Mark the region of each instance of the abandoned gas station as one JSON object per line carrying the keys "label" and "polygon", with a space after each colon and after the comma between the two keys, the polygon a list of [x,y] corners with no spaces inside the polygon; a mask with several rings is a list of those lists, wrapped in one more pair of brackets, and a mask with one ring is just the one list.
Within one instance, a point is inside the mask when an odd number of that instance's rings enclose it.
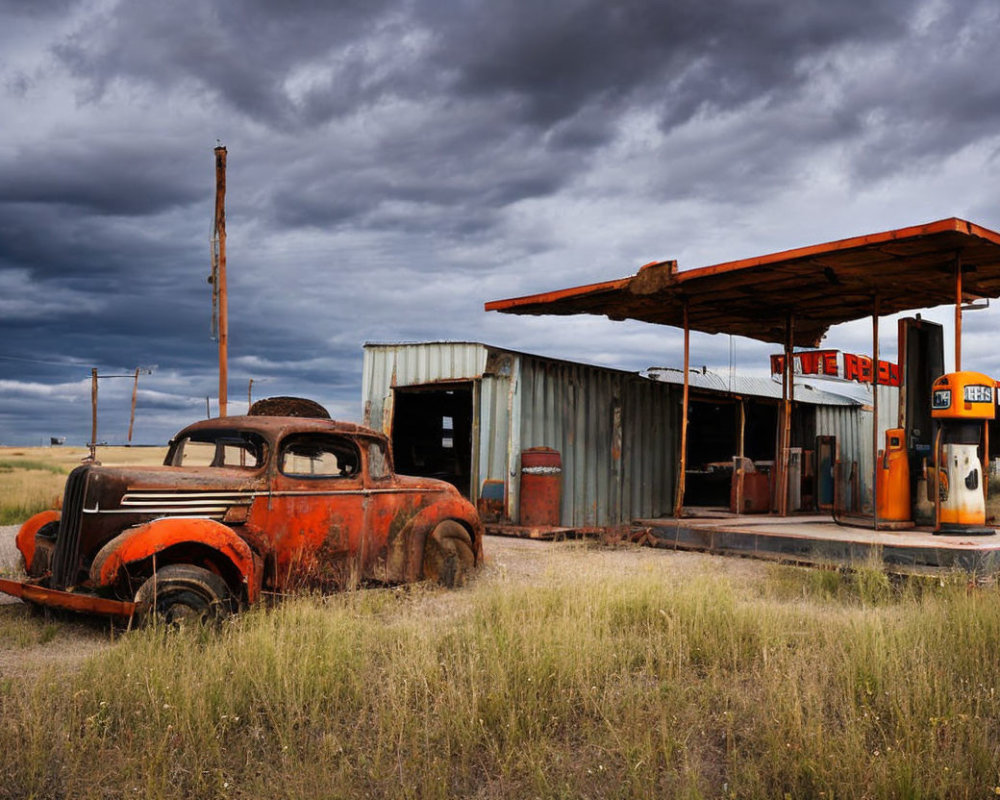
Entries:
{"label": "abandoned gas station", "polygon": [[[600,314],[616,320],[635,319],[684,329],[684,371],[679,458],[672,519],[636,520],[648,541],[723,551],[729,550],[819,560],[881,556],[886,563],[912,567],[960,567],[994,570],[999,548],[988,520],[990,425],[996,410],[996,382],[992,377],[962,370],[962,312],[967,303],[1000,296],[1000,234],[954,217],[932,223],[680,272],[675,261],[652,262],[628,278],[487,303],[485,309],[518,314]],[[741,468],[744,454],[737,451],[733,476],[733,517],[698,522],[686,504],[690,416],[690,331],[729,333],[783,346],[781,415],[776,427],[771,518],[748,525],[743,513],[748,476]],[[838,518],[838,501],[829,516],[795,517],[789,503],[792,470],[796,348],[817,348],[831,326],[867,317],[872,320],[871,376],[874,383],[870,450],[872,501],[869,520]],[[879,317],[946,304],[954,304],[955,349],[954,372],[944,375],[940,332],[916,318],[900,325],[898,374],[880,369]],[[899,384],[898,400],[885,409],[878,386],[895,378]],[[843,470],[833,470],[835,496],[844,496]]]}
{"label": "abandoned gas station", "polygon": [[[390,434],[401,471],[448,478],[478,505],[488,523],[513,532],[612,531],[657,546],[704,549],[823,564],[877,558],[898,569],[958,568],[993,572],[1000,563],[1000,540],[991,524],[1000,519],[1000,491],[990,492],[991,457],[998,455],[995,432],[996,383],[992,377],[961,370],[962,309],[1000,295],[1000,234],[955,218],[703,268],[679,270],[674,260],[650,263],[628,278],[488,303],[485,309],[518,314],[593,314],[673,326],[684,330],[683,369],[651,369],[638,374],[553,359],[475,343],[370,344],[365,346],[364,423]],[[770,366],[779,382],[717,376],[690,368],[690,330],[745,336],[776,345]],[[956,367],[945,376],[943,327],[915,315],[899,322],[898,353],[880,353],[879,317],[953,303]],[[818,348],[831,325],[864,318],[872,319],[871,353],[849,355]],[[867,394],[846,389],[868,383]],[[809,378],[838,377],[841,383]]]}

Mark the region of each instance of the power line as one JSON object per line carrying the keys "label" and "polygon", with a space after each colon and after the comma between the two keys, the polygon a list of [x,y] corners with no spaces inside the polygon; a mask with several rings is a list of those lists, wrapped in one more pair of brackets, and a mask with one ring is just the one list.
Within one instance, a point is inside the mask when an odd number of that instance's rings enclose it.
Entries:
{"label": "power line", "polygon": [[52,361],[19,357],[0,354],[0,359],[39,364],[58,366],[80,368],[85,368],[85,362],[56,361]]}

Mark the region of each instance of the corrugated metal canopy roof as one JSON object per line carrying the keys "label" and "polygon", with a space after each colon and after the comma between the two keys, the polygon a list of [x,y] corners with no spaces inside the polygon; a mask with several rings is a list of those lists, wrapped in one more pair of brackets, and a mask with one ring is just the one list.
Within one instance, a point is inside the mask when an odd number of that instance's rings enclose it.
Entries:
{"label": "corrugated metal canopy roof", "polygon": [[674,261],[653,262],[642,267],[635,276],[518,298],[488,302],[484,308],[513,314],[562,315],[589,313],[683,327],[685,300],[691,329],[711,333],[729,333],[775,343],[784,343],[789,315],[794,318],[794,346],[817,346],[831,325],[872,315],[874,298],[877,293],[881,315],[955,302],[956,264],[962,263],[963,298],[1000,297],[1000,234],[960,219],[950,218],[936,222],[679,272]]}

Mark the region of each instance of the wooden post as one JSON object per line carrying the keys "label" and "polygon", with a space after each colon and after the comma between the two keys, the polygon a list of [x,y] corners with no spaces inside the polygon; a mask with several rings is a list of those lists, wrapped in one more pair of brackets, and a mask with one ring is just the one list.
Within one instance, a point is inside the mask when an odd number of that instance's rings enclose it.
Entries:
{"label": "wooden post", "polygon": [[89,444],[90,454],[90,460],[96,460],[96,449],[98,426],[98,417],[97,413],[98,405],[98,372],[97,368],[92,368],[91,385],[92,413],[92,428],[91,439]]}
{"label": "wooden post", "polygon": [[248,411],[252,404],[252,386],[254,381],[250,377],[248,384]]}
{"label": "wooden post", "polygon": [[872,484],[873,510],[873,529],[878,530],[878,506],[877,481],[879,465],[878,460],[879,428],[878,387],[879,361],[879,325],[880,299],[877,293],[873,296],[873,314],[872,318],[873,340],[872,373],[873,401],[873,428],[872,441],[873,445]]}
{"label": "wooden post", "polygon": [[137,390],[140,368],[136,367],[134,375],[134,381],[131,402],[130,422],[129,424],[127,440],[128,444],[131,444],[133,435],[134,422],[137,396]]}
{"label": "wooden post", "polygon": [[682,401],[681,439],[680,452],[680,461],[674,512],[674,518],[682,517],[684,500],[685,484],[686,456],[689,400],[689,337],[688,302],[685,298],[683,308],[684,336],[684,379]]}
{"label": "wooden post", "polygon": [[216,183],[215,229],[217,252],[217,271],[214,288],[218,297],[218,336],[219,358],[219,416],[227,416],[228,345],[228,320],[226,266],[226,232],[225,207],[227,149],[222,145],[215,147]]}

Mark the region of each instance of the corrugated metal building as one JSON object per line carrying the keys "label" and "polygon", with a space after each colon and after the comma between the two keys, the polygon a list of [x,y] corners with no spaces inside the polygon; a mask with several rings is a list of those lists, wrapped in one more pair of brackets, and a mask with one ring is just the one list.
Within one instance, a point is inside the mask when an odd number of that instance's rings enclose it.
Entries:
{"label": "corrugated metal building", "polygon": [[[404,473],[435,475],[450,480],[475,501],[484,493],[502,498],[504,519],[516,524],[520,521],[520,457],[524,449],[548,446],[560,452],[563,466],[560,524],[571,528],[626,525],[632,519],[667,515],[672,510],[679,456],[681,389],[670,370],[653,371],[648,375],[549,358],[471,342],[425,342],[409,344],[366,344],[364,348],[363,403],[365,424],[385,432],[393,441],[397,469]],[[841,445],[841,459],[859,461],[862,497],[870,497],[871,415],[858,401],[825,391],[803,388],[796,397],[802,435],[834,434]],[[719,376],[692,371],[691,384],[701,398],[718,405],[746,395],[759,398],[762,406],[776,407],[771,380],[739,378],[739,386],[721,385]],[[761,439],[768,439],[772,458],[774,425],[764,425]],[[891,415],[880,413],[880,429]]]}

